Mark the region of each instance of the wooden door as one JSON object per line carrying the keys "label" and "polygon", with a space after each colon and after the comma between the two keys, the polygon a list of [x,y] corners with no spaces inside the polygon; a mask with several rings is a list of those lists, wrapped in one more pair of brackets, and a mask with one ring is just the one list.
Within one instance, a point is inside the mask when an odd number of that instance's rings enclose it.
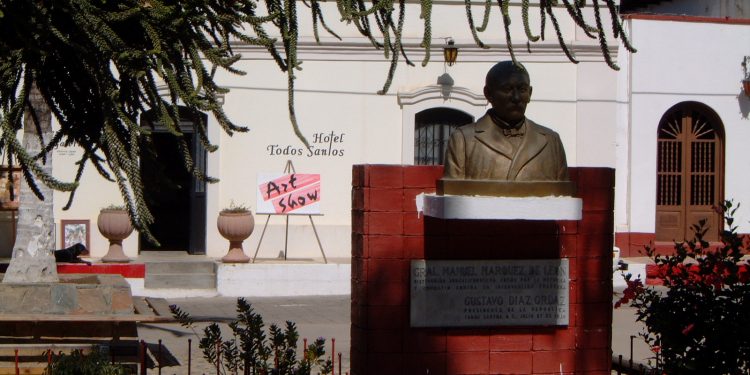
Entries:
{"label": "wooden door", "polygon": [[[206,254],[206,182],[201,180],[194,176],[191,176],[190,203],[190,217],[189,234],[188,253],[193,255]],[[192,138],[191,151],[191,155],[196,169],[205,176],[207,172],[206,159],[207,161],[207,151],[197,134]]]}
{"label": "wooden door", "polygon": [[[186,251],[190,254],[206,254],[206,183],[184,168],[184,157],[180,152],[177,138],[167,130],[165,126],[152,120],[153,113],[147,112],[142,119],[142,123],[150,122],[154,124],[151,134],[142,141],[140,166],[145,198],[154,218],[154,222],[149,227],[161,246],[157,247],[141,234],[139,241],[140,251],[153,250],[163,250]],[[206,116],[202,113],[203,119],[195,119],[188,114],[183,114],[181,109],[179,126],[189,150],[195,169],[206,176],[206,156],[207,152],[194,128],[195,121],[206,121]]]}
{"label": "wooden door", "polygon": [[656,241],[669,241],[693,238],[694,232],[691,227],[705,219],[707,230],[704,239],[711,241],[716,241],[723,223],[721,215],[715,212],[714,207],[720,203],[723,198],[723,160],[724,154],[722,138],[723,128],[718,117],[710,109],[697,103],[684,103],[673,108],[663,117],[658,129],[656,236]]}

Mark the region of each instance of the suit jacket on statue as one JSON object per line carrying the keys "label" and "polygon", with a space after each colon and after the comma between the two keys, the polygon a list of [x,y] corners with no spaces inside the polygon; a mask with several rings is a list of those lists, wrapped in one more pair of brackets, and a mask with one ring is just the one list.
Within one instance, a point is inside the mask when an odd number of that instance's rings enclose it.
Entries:
{"label": "suit jacket on statue", "polygon": [[568,177],[565,153],[558,134],[552,130],[526,119],[526,131],[515,155],[513,155],[513,147],[498,125],[494,123],[489,115],[484,115],[477,122],[460,127],[452,133],[446,154],[444,177],[455,179],[525,181],[567,181]]}

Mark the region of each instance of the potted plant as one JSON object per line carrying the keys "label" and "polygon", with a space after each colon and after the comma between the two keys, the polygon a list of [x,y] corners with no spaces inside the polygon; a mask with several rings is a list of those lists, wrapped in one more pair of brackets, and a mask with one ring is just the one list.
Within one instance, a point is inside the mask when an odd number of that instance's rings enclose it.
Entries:
{"label": "potted plant", "polygon": [[748,68],[748,65],[750,65],[750,56],[745,56],[741,65],[743,69],[744,77],[742,81],[743,87],[743,89],[745,96],[750,97],[750,72]]}
{"label": "potted plant", "polygon": [[133,227],[128,213],[124,206],[111,205],[100,210],[97,221],[97,225],[100,232],[103,236],[109,240],[110,244],[107,254],[102,258],[102,262],[117,263],[125,263],[131,260],[124,254],[122,246],[122,241],[130,235],[133,231]]}
{"label": "potted plant", "polygon": [[249,237],[254,228],[254,219],[249,208],[244,205],[235,205],[232,200],[229,207],[221,210],[217,219],[217,227],[220,234],[230,242],[228,253],[222,258],[222,262],[227,263],[245,263],[249,262],[251,258],[244,254],[242,245],[243,241]]}

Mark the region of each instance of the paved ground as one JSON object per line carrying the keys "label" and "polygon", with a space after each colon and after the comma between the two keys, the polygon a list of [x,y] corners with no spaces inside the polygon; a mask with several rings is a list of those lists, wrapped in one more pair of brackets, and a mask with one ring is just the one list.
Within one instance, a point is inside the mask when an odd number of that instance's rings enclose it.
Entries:
{"label": "paved ground", "polygon": [[[327,338],[327,351],[330,355],[330,338],[336,338],[336,352],[342,352],[342,367],[345,374],[349,369],[349,352],[350,338],[349,329],[350,313],[349,296],[337,296],[333,297],[306,297],[256,298],[248,299],[254,309],[262,315],[267,326],[274,322],[282,326],[286,320],[294,321],[297,325],[301,336],[311,340],[321,336]],[[161,338],[164,346],[164,365],[161,374],[187,374],[188,339],[192,339],[192,374],[216,374],[215,366],[204,362],[197,346],[198,339],[193,332],[174,323],[167,324],[143,324],[139,326],[139,335],[153,347]],[[630,348],[631,336],[635,336],[633,340],[633,360],[637,363],[647,363],[652,354],[641,338],[637,336],[641,329],[635,322],[633,310],[628,308],[615,309],[613,315],[613,351],[616,357],[622,354],[624,364],[631,359]],[[193,316],[196,320],[225,322],[236,316],[236,299],[224,297],[208,298],[168,299],[170,303],[178,305]],[[197,323],[201,329],[207,323]],[[158,373],[153,370],[148,373]]]}
{"label": "paved ground", "polygon": [[[622,354],[623,362],[626,365],[632,359],[635,364],[641,364],[645,365],[654,364],[654,354],[649,347],[638,334],[644,331],[644,326],[640,323],[635,321],[635,309],[627,307],[621,307],[613,310],[613,322],[612,343],[613,357],[616,358]],[[622,288],[615,288],[615,300],[619,299],[618,295],[622,292]]]}

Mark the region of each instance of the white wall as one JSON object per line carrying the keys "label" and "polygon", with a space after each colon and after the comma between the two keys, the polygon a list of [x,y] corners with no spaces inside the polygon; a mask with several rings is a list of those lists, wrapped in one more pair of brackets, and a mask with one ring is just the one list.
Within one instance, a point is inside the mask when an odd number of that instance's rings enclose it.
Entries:
{"label": "white wall", "polygon": [[614,168],[616,164],[615,142],[616,122],[616,109],[617,73],[601,62],[584,62],[577,65],[576,98],[576,152],[575,165],[583,167],[607,167]]}
{"label": "white wall", "polygon": [[[621,69],[617,74],[615,116],[616,125],[615,130],[615,203],[615,232],[630,232],[630,194],[631,188],[630,167],[631,149],[630,145],[631,133],[630,118],[631,114],[630,91],[632,54],[628,53],[623,45],[619,45],[618,62]],[[630,34],[630,22],[624,25],[629,36]]]}
{"label": "white wall", "polygon": [[[657,127],[662,116],[671,107],[683,101],[696,101],[705,104],[718,113],[726,131],[725,197],[741,202],[750,202],[750,179],[747,172],[746,146],[750,138],[750,121],[747,116],[748,100],[741,92],[742,73],[740,64],[750,42],[750,27],[746,25],[735,25],[716,23],[673,22],[634,19],[630,21],[633,40],[639,51],[631,56],[631,75],[630,115],[631,133],[628,143],[630,158],[630,192],[628,205],[618,200],[618,208],[628,207],[630,220],[630,232],[653,232],[655,215],[656,159]],[[750,212],[745,208],[739,212],[738,222],[742,232],[750,231]]]}
{"label": "white wall", "polygon": [[[100,209],[112,205],[123,205],[123,200],[116,184],[105,180],[95,169],[92,165],[87,165],[69,210],[62,210],[69,200],[69,193],[54,192],[55,235],[57,248],[62,248],[62,241],[60,230],[60,220],[89,220],[90,239],[89,250],[93,256],[102,257],[106,252],[110,243],[99,232],[97,226],[97,217]],[[82,153],[80,149],[73,147],[59,147],[53,151],[53,175],[61,181],[73,181],[78,167],[75,163],[80,160]],[[136,256],[138,245],[138,235],[134,233],[122,242],[127,256]],[[53,117],[53,128],[58,129],[59,125]]]}

